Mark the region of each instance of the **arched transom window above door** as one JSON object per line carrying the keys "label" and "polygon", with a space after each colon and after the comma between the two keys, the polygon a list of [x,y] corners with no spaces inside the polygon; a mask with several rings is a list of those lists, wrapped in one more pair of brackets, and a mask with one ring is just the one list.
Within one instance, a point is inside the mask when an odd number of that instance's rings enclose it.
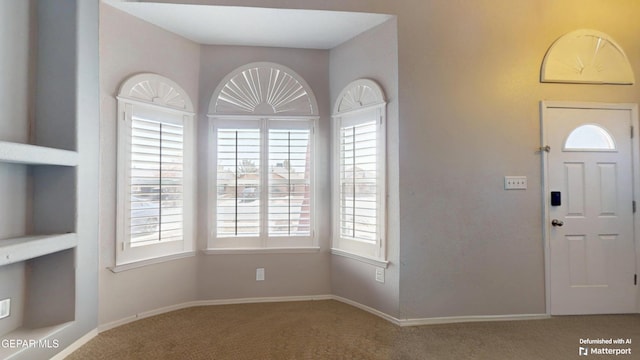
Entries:
{"label": "arched transom window above door", "polygon": [[612,37],[602,32],[590,29],[580,29],[564,35],[553,43],[545,55],[541,69],[541,82],[562,83],[616,84],[631,84],[635,82],[632,66],[623,49]]}

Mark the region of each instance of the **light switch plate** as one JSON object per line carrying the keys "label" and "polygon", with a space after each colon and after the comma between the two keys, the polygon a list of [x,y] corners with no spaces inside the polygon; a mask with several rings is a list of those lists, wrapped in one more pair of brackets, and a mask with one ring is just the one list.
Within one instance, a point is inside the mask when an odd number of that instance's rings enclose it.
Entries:
{"label": "light switch plate", "polygon": [[525,176],[505,176],[504,179],[504,189],[507,190],[526,190],[527,188],[527,177]]}
{"label": "light switch plate", "polygon": [[256,281],[264,281],[265,279],[265,269],[263,268],[257,268],[256,271]]}

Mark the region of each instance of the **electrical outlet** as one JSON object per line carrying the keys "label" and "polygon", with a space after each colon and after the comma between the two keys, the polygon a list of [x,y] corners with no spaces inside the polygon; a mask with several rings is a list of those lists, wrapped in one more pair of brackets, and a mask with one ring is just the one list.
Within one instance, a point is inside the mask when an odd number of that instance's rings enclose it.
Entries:
{"label": "electrical outlet", "polygon": [[1,300],[0,301],[0,319],[6,318],[10,316],[10,298],[5,299]]}
{"label": "electrical outlet", "polygon": [[375,278],[376,281],[382,283],[386,282],[385,281],[385,269],[381,267],[376,267]]}
{"label": "electrical outlet", "polygon": [[265,279],[265,269],[263,268],[257,268],[256,271],[256,281],[264,281]]}
{"label": "electrical outlet", "polygon": [[526,190],[527,188],[527,177],[525,176],[505,176],[504,179],[504,189],[507,190]]}

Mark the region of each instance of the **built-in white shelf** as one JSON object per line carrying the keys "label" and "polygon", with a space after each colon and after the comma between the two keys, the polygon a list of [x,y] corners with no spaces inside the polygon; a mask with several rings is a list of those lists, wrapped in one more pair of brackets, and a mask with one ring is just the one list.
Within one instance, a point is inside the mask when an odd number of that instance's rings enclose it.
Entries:
{"label": "built-in white shelf", "polygon": [[0,266],[27,260],[46,255],[51,254],[77,246],[77,235],[74,233],[69,233],[65,234],[43,235],[30,236],[26,236],[0,240]]}
{"label": "built-in white shelf", "polygon": [[78,166],[78,153],[74,151],[53,148],[27,144],[11,142],[0,141],[0,162],[33,165],[47,165],[70,166]]}

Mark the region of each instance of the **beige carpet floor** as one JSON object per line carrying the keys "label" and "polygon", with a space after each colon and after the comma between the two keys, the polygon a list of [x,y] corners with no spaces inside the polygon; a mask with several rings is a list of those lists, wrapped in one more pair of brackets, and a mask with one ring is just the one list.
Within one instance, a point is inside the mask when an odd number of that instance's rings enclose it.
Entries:
{"label": "beige carpet floor", "polygon": [[[580,316],[555,317],[543,320],[516,321],[437,325],[400,328],[382,319],[353,307],[336,301],[320,301],[288,302],[196,307],[172,312],[144,319],[103,332],[68,357],[67,360],[81,360],[174,359],[178,360],[223,359],[355,359],[359,360],[376,359],[516,359],[520,360],[567,359],[610,359],[625,360],[640,359],[640,315]],[[631,339],[633,343],[622,345],[590,345],[590,347],[631,348],[631,355],[599,355],[579,356],[580,339]]]}

